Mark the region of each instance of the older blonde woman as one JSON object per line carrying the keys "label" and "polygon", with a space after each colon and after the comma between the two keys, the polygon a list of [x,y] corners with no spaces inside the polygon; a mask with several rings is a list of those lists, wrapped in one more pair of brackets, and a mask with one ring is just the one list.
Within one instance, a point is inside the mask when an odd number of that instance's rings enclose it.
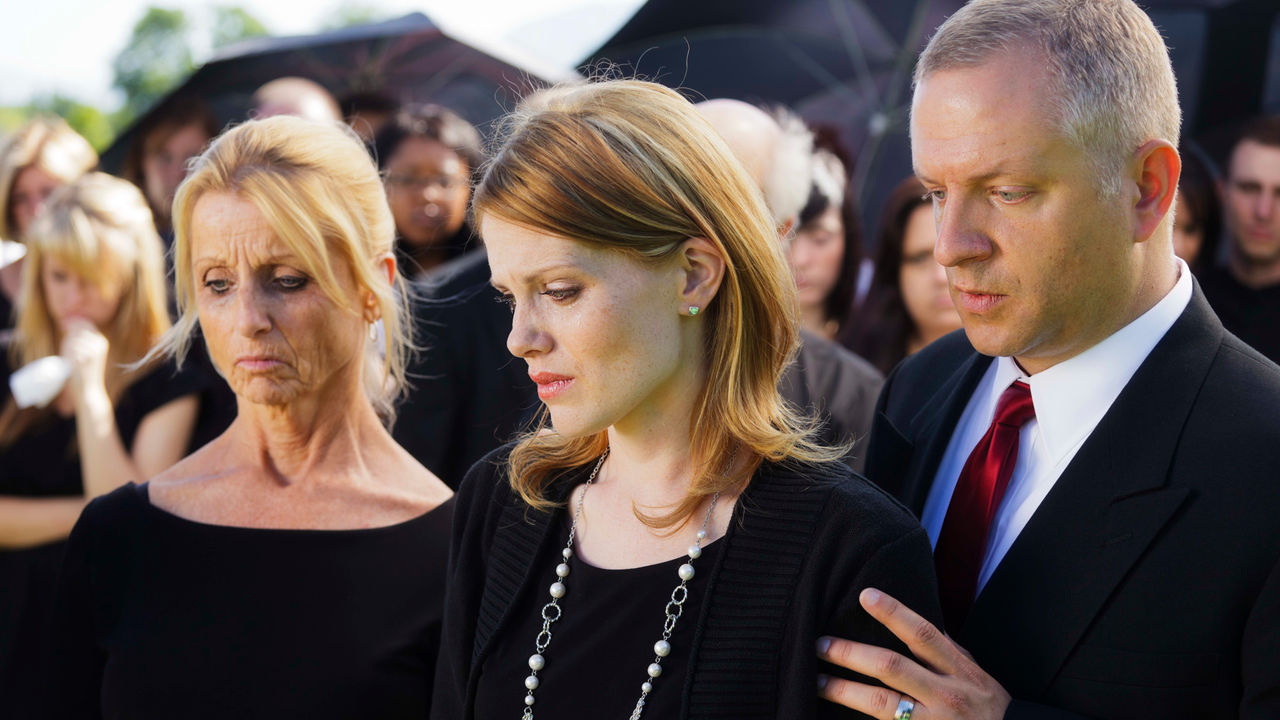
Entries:
{"label": "older blonde woman", "polygon": [[[142,194],[129,183],[94,172],[55,192],[28,234],[22,309],[12,342],[0,343],[0,589],[0,713],[7,717],[40,716],[36,674],[51,639],[54,581],[69,532],[88,499],[163,470],[182,457],[195,421],[200,380],[185,374],[175,377],[171,364],[152,361],[131,369],[170,325],[166,307],[161,244]],[[9,392],[11,370],[35,361],[49,362],[49,356],[61,356],[71,376],[47,405],[21,407]]]}
{"label": "older blonde woman", "polygon": [[[395,444],[384,425],[403,375],[407,328],[392,253],[393,225],[373,163],[351,131],[291,117],[245,123],[214,141],[177,192],[174,209],[177,295],[182,314],[162,350],[182,355],[198,322],[214,363],[236,392],[239,413],[227,432],[149,483],[124,487],[88,506],[71,538],[59,602],[65,636],[59,645],[58,717],[421,718],[427,711],[441,612],[441,584],[450,522],[449,489]],[[378,321],[385,327],[385,344],[373,342]]]}
{"label": "older blonde woman", "polygon": [[54,190],[78,178],[97,164],[98,158],[89,143],[58,117],[34,119],[13,134],[0,150],[0,328],[10,328],[14,321],[14,308],[20,294],[22,276],[21,243],[30,225]]}
{"label": "older blonde woman", "polygon": [[524,361],[553,422],[474,466],[459,493],[434,712],[434,718],[695,717],[769,718],[838,717],[849,712],[817,701],[815,643],[821,635],[844,631],[878,643],[891,641],[857,605],[861,589],[885,582],[923,606],[937,608],[929,542],[905,510],[838,461],[840,450],[817,446],[777,392],[778,379],[797,342],[795,291],[769,215],[744,168],[688,101],[657,84],[616,80],[554,91],[520,113],[475,193],[474,207],[496,285],[514,309],[508,348]]}

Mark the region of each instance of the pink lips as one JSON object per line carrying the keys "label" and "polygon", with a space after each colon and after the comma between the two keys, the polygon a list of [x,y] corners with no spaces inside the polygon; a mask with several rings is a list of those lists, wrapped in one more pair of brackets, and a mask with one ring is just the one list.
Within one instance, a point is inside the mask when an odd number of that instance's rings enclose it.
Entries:
{"label": "pink lips", "polygon": [[1007,295],[971,292],[963,290],[957,288],[953,295],[957,309],[969,313],[978,314],[991,311],[1005,299]]}
{"label": "pink lips", "polygon": [[283,364],[280,360],[271,356],[244,356],[236,359],[236,365],[250,372],[259,372],[272,369]]}
{"label": "pink lips", "polygon": [[530,378],[536,383],[539,398],[544,401],[551,400],[565,391],[574,381],[573,377],[544,372],[529,373]]}

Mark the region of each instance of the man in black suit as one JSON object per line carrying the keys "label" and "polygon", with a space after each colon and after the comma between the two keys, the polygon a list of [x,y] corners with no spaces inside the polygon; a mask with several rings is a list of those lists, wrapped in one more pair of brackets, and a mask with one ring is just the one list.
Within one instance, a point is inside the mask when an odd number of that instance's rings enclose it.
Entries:
{"label": "man in black suit", "polygon": [[915,170],[933,197],[939,232],[935,255],[944,266],[965,327],[906,360],[887,380],[878,407],[866,472],[919,515],[934,542],[948,636],[875,589],[863,590],[863,606],[909,645],[914,658],[835,638],[818,641],[823,658],[882,681],[885,689],[831,678],[822,687],[824,697],[880,718],[1280,718],[1280,369],[1224,330],[1171,245],[1172,208],[1179,169],[1177,92],[1164,43],[1146,15],[1130,0],[974,0],[940,28],[918,61],[911,129]]}

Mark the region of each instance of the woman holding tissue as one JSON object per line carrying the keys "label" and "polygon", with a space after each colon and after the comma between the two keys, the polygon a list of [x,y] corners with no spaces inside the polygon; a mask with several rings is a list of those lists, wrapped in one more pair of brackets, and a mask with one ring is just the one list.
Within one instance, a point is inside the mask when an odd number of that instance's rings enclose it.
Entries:
{"label": "woman holding tissue", "polygon": [[162,251],[146,201],[133,185],[100,173],[92,173],[55,192],[25,233],[27,253],[15,335],[0,355],[0,576],[0,716],[22,718],[36,716],[36,682],[47,643],[55,579],[66,539],[86,501],[132,480],[146,479],[182,458],[196,414],[196,380],[174,375],[168,363],[133,367],[168,327]]}

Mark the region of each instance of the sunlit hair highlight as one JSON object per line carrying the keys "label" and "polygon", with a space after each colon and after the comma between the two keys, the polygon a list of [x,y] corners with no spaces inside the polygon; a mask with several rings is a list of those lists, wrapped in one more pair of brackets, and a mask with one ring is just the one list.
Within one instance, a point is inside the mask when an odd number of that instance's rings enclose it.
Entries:
{"label": "sunlit hair highlight", "polygon": [[[818,447],[809,438],[810,425],[778,396],[777,382],[797,346],[795,291],[770,214],[750,177],[719,136],[686,99],[661,85],[635,80],[615,80],[568,86],[541,92],[507,119],[503,140],[473,196],[477,228],[487,214],[536,231],[614,250],[657,263],[670,260],[687,238],[705,237],[725,258],[726,269],[716,298],[697,316],[705,325],[705,383],[694,403],[690,437],[694,475],[688,496],[668,513],[654,516],[636,510],[639,518],[653,527],[673,528],[682,525],[706,497],[718,491],[741,489],[762,460],[824,461],[841,456],[841,450]],[[594,462],[607,448],[607,431],[571,438],[545,429],[546,414],[511,452],[508,471],[513,487],[529,505],[540,510],[554,506],[546,491],[560,471]]]}
{"label": "sunlit hair highlight", "polygon": [[192,262],[192,218],[199,200],[209,193],[230,193],[253,204],[280,241],[299,259],[301,267],[338,308],[357,313],[362,301],[342,294],[338,273],[349,267],[358,288],[373,294],[386,333],[382,352],[370,342],[366,353],[363,382],[367,397],[386,423],[394,420],[394,405],[404,387],[405,366],[412,342],[403,285],[387,279],[380,260],[392,252],[394,225],[380,179],[372,161],[358,137],[346,127],[287,116],[278,116],[244,123],[220,136],[193,164],[191,172],[178,189],[174,203],[174,261],[176,294],[180,316],[172,331],[166,335],[157,352],[184,358],[198,322]]}

